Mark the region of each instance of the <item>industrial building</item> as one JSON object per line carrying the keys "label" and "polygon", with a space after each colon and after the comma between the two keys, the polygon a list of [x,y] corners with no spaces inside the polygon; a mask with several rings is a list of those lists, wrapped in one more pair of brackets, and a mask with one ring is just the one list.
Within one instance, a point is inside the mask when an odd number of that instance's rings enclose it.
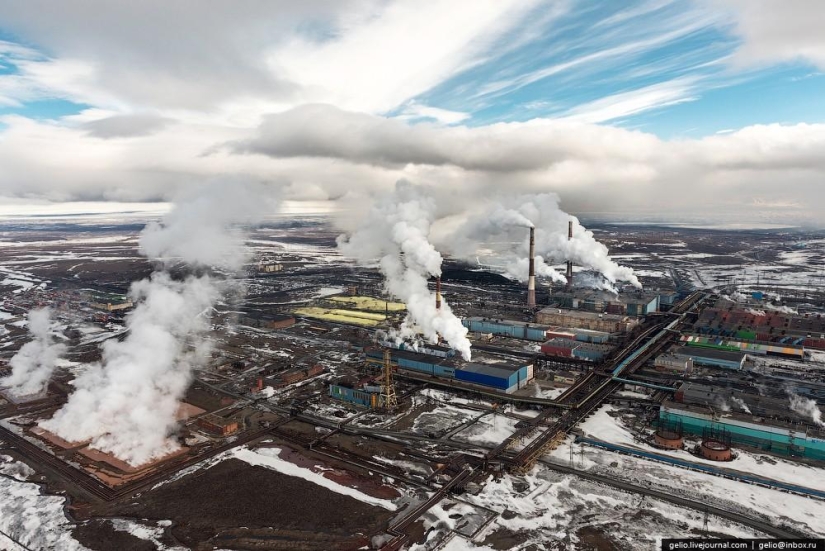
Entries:
{"label": "industrial building", "polygon": [[549,307],[539,311],[536,316],[537,323],[549,326],[561,326],[585,329],[610,333],[623,333],[638,324],[638,320],[624,315],[590,312]]}
{"label": "industrial building", "polygon": [[235,433],[239,430],[239,424],[238,420],[224,418],[217,415],[207,413],[197,419],[197,425],[208,432],[218,436],[228,436]]}
{"label": "industrial building", "polygon": [[[468,364],[448,358],[444,358],[403,350],[391,350],[390,362],[400,369],[445,379],[450,379],[489,388],[507,393],[511,393],[527,385],[534,378],[534,371],[533,364],[511,365],[500,364],[492,365],[474,363]],[[384,360],[383,350],[366,350],[366,361],[374,365],[383,366]]]}
{"label": "industrial building", "polygon": [[685,358],[689,358],[693,361],[694,365],[698,365],[739,370],[743,369],[747,355],[739,352],[711,348],[689,347],[676,347],[671,352],[673,355]]}
{"label": "industrial building", "polygon": [[602,331],[597,331],[579,328],[557,327],[550,327],[545,334],[547,339],[560,338],[592,343],[599,344],[606,344],[610,338],[610,334]]}
{"label": "industrial building", "polygon": [[462,324],[471,332],[484,333],[521,339],[542,342],[546,340],[546,333],[550,328],[547,326],[512,320],[494,319],[475,317],[470,317],[462,320]]}
{"label": "industrial building", "polygon": [[335,384],[331,384],[329,390],[329,396],[334,399],[339,400],[372,409],[380,407],[383,403],[379,388],[375,387],[368,388],[355,388],[343,382],[340,382]]}
{"label": "industrial building", "polygon": [[665,353],[656,357],[654,361],[654,366],[657,370],[675,373],[690,373],[694,366],[694,360],[690,357],[672,353]]}
{"label": "industrial building", "polygon": [[757,355],[764,356],[768,355],[792,358],[802,360],[805,356],[803,346],[773,343],[753,342],[748,342],[731,338],[694,335],[684,335],[679,339],[685,346],[717,349],[721,350],[736,351],[740,351],[752,355]]}
{"label": "industrial building", "polygon": [[553,302],[560,307],[591,312],[633,316],[641,316],[659,311],[660,303],[660,294],[636,291],[619,295],[607,291],[590,289],[578,289],[573,291],[559,292],[553,295]]}
{"label": "industrial building", "polygon": [[808,421],[789,409],[789,400],[788,396],[774,397],[740,392],[730,388],[719,387],[695,383],[686,382],[681,384],[674,395],[674,401],[681,403],[715,408],[719,411],[733,410],[744,411],[759,417],[782,420],[791,424]]}
{"label": "industrial building", "polygon": [[820,349],[825,349],[825,320],[819,315],[782,313],[774,311],[760,311],[739,308],[735,303],[725,299],[719,299],[713,307],[704,309],[694,326],[694,332],[702,335],[724,337],[731,337],[744,340]]}
{"label": "industrial building", "polygon": [[282,314],[259,310],[251,309],[246,309],[240,317],[240,322],[244,325],[251,327],[262,329],[284,329],[290,327],[296,323],[295,319],[292,315]]}
{"label": "industrial building", "polygon": [[713,410],[707,407],[665,401],[660,407],[659,423],[680,423],[686,434],[703,435],[707,429],[723,430],[728,432],[732,443],[774,453],[820,460],[825,460],[825,432],[802,424],[793,424],[766,418],[755,419],[750,416],[734,413],[728,413],[720,417],[715,415]]}
{"label": "industrial building", "polygon": [[559,338],[554,338],[547,341],[541,345],[541,352],[548,356],[570,358],[576,358],[596,362],[600,361],[612,352],[613,347],[609,345],[583,342],[569,339]]}

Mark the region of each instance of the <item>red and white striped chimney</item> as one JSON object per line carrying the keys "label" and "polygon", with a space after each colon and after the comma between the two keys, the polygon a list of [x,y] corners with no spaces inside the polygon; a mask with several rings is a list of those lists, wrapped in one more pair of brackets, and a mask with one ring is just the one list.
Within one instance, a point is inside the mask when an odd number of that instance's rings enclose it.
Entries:
{"label": "red and white striped chimney", "polygon": [[436,279],[436,309],[439,310],[441,309],[441,304],[442,300],[441,293],[441,278],[439,275]]}
{"label": "red and white striped chimney", "polygon": [[528,280],[527,303],[527,307],[531,309],[536,307],[535,275],[535,228],[531,226],[530,228],[529,241],[529,271]]}

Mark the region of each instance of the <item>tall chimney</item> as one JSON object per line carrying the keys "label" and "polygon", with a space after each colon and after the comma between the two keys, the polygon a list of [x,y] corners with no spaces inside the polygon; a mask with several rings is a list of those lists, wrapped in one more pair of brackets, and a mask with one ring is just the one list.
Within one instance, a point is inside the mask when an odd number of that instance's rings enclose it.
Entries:
{"label": "tall chimney", "polygon": [[[571,260],[568,260],[566,267],[566,276],[567,282],[566,286],[568,290],[572,288],[573,272],[573,264]],[[568,241],[571,241],[573,236],[573,224],[572,220],[569,220],[568,227]]]}
{"label": "tall chimney", "polygon": [[441,309],[441,304],[442,300],[441,293],[441,278],[439,275],[436,279],[436,309],[439,310]]}
{"label": "tall chimney", "polygon": [[535,228],[531,226],[530,228],[529,241],[529,271],[528,280],[527,303],[527,307],[531,309],[536,308],[535,279]]}

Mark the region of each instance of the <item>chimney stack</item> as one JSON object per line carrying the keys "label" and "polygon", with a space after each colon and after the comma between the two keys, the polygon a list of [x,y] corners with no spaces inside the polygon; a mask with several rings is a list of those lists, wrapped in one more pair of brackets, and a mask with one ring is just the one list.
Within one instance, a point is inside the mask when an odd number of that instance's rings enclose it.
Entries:
{"label": "chimney stack", "polygon": [[530,228],[529,241],[529,270],[528,281],[527,304],[527,308],[534,309],[536,306],[535,281],[535,228],[531,226]]}
{"label": "chimney stack", "polygon": [[[572,288],[573,272],[573,264],[571,260],[567,260],[566,275],[567,282],[566,286],[568,290]],[[568,241],[571,241],[573,236],[573,224],[572,220],[569,220],[568,227]]]}
{"label": "chimney stack", "polygon": [[441,308],[442,297],[441,296],[441,278],[439,275],[436,279],[436,308],[439,312]]}

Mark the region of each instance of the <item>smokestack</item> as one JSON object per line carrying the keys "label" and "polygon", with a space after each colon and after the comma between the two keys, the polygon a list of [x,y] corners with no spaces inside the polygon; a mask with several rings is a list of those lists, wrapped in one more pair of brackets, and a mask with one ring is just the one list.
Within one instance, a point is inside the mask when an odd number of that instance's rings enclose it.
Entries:
{"label": "smokestack", "polygon": [[[571,260],[567,260],[566,271],[567,284],[566,286],[568,290],[572,288],[573,270],[573,264]],[[571,241],[573,236],[573,224],[572,220],[569,220],[568,225],[568,241]]]}
{"label": "smokestack", "polygon": [[436,309],[440,311],[441,307],[442,298],[441,295],[441,278],[439,275],[436,279]]}
{"label": "smokestack", "polygon": [[535,229],[532,225],[530,228],[529,241],[529,267],[528,282],[527,303],[527,307],[531,309],[536,308],[535,281]]}

